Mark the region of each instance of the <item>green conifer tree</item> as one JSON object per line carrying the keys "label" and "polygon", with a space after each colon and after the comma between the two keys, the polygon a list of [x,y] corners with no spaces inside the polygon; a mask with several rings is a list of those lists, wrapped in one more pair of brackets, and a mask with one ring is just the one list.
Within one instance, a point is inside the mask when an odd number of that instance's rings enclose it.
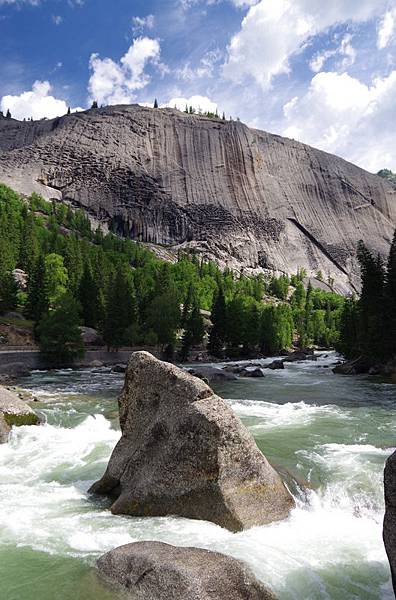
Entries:
{"label": "green conifer tree", "polygon": [[209,338],[208,350],[214,356],[221,356],[223,351],[224,345],[226,340],[227,322],[227,312],[223,288],[220,286],[214,301],[211,315],[212,327]]}
{"label": "green conifer tree", "polygon": [[117,350],[120,346],[132,343],[132,334],[134,331],[137,336],[137,330],[138,318],[136,296],[130,271],[123,265],[119,265],[114,275],[110,278],[107,293],[105,315],[103,333],[105,341],[109,348],[113,348]]}
{"label": "green conifer tree", "polygon": [[8,272],[0,275],[0,314],[3,314],[9,311],[14,311],[17,307],[17,296],[18,288],[12,273]]}
{"label": "green conifer tree", "polygon": [[45,264],[44,257],[42,254],[38,259],[28,281],[28,294],[26,308],[26,316],[36,322],[40,321],[43,315],[47,312],[49,307],[45,289]]}
{"label": "green conifer tree", "polygon": [[387,321],[384,333],[386,346],[385,351],[386,356],[390,358],[391,357],[396,356],[396,230],[392,242],[387,263],[386,281],[385,288],[385,303],[384,312],[387,316]]}
{"label": "green conifer tree", "polygon": [[182,339],[182,343],[180,356],[182,361],[187,361],[191,348],[202,343],[205,331],[203,319],[201,315],[199,307],[195,302],[187,320],[185,330]]}
{"label": "green conifer tree", "polygon": [[385,343],[384,345],[386,324],[383,312],[385,296],[385,274],[383,265],[380,257],[374,257],[364,244],[360,242],[358,248],[358,259],[360,264],[361,270],[362,291],[359,301],[360,325],[360,345],[363,355],[370,360],[382,359],[386,354]]}
{"label": "green conifer tree", "polygon": [[48,361],[55,365],[64,365],[71,364],[75,359],[84,357],[84,347],[80,328],[79,327],[79,306],[70,292],[66,292],[58,299],[50,312],[45,315],[39,325],[39,334],[40,350],[45,356]]}

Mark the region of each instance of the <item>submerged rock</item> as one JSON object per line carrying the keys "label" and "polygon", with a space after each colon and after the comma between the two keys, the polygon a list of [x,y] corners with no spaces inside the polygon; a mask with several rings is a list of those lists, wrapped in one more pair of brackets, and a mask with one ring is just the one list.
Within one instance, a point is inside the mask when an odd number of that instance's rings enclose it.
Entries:
{"label": "submerged rock", "polygon": [[214,394],[208,385],[174,365],[162,362],[147,352],[136,352],[131,357],[126,374],[124,387],[119,400],[120,421],[122,436],[113,452],[103,478],[93,485],[90,492],[112,496],[116,499],[111,509],[114,514],[127,514],[137,516],[157,516],[174,515],[211,521],[234,531],[283,519],[287,516],[295,504],[279,475],[271,466],[256,445],[252,436],[224,400]]}
{"label": "submerged rock", "polygon": [[387,459],[384,474],[385,505],[386,509],[383,528],[383,538],[390,565],[394,591],[396,596],[396,451]]}
{"label": "submerged rock", "polygon": [[240,561],[228,556],[207,550],[195,548],[177,547],[159,542],[137,542],[118,547],[102,556],[98,561],[98,570],[107,578],[127,588],[134,600],[275,600],[275,596],[258,581],[250,569]]}
{"label": "submerged rock", "polygon": [[0,386],[0,443],[4,443],[8,441],[8,437],[12,426],[35,425],[39,423],[39,418],[31,408],[24,401],[20,399],[18,395],[2,386]]}

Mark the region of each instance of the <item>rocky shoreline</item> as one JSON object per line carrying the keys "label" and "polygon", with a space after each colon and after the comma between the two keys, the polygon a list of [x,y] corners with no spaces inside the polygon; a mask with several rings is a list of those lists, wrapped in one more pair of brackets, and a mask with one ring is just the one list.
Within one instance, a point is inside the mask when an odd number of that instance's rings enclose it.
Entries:
{"label": "rocky shoreline", "polygon": [[384,363],[377,363],[365,357],[360,356],[356,358],[342,362],[333,369],[334,374],[349,375],[358,375],[367,374],[373,376],[379,376],[384,378],[392,383],[396,383],[396,357]]}

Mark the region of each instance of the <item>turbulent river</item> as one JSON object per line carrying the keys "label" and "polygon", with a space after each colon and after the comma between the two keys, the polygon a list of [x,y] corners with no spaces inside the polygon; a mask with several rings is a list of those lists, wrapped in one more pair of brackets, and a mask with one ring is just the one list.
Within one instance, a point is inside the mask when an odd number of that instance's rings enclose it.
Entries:
{"label": "turbulent river", "polygon": [[177,518],[129,518],[111,515],[105,502],[95,502],[85,494],[91,483],[101,476],[119,436],[116,399],[124,377],[98,370],[39,372],[20,382],[21,386],[32,391],[38,400],[33,407],[47,419],[45,426],[14,429],[10,444],[0,446],[0,599],[5,600],[115,600],[115,594],[96,579],[94,567],[96,558],[106,551],[119,545],[138,540],[159,540],[178,545],[198,546],[223,552],[246,561],[262,581],[272,587],[281,600],[357,600],[392,599],[389,572],[381,536],[383,509],[382,473],[385,460],[395,445],[396,405],[396,387],[362,377],[352,378],[333,375],[329,367],[335,356],[321,356],[318,361],[287,365],[284,371],[266,371],[265,379],[241,379],[214,385],[215,390],[224,397],[249,428],[265,456],[290,480],[297,479],[302,485],[293,487],[298,505],[286,521],[233,534],[211,523]]}

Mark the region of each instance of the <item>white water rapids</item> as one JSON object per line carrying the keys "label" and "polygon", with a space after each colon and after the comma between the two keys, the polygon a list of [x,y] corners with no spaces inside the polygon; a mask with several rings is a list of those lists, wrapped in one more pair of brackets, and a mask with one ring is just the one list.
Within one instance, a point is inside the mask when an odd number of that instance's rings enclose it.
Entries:
{"label": "white water rapids", "polygon": [[307,488],[297,493],[297,507],[286,521],[233,534],[211,523],[175,518],[130,518],[110,515],[106,502],[97,504],[87,497],[86,490],[102,473],[120,433],[116,428],[115,396],[122,383],[122,377],[104,372],[77,372],[37,373],[21,384],[30,388],[40,401],[36,406],[47,417],[47,423],[41,427],[23,427],[13,430],[11,442],[0,447],[0,598],[7,600],[55,600],[116,598],[107,591],[95,588],[92,567],[100,554],[118,545],[139,540],[159,540],[178,545],[200,546],[229,554],[246,561],[264,583],[273,588],[281,600],[353,600],[384,600],[393,598],[389,578],[389,570],[381,538],[383,511],[382,473],[384,462],[395,444],[392,430],[396,423],[396,388],[360,378],[352,379],[335,376],[327,368],[334,355],[313,364],[290,365],[284,371],[268,372],[263,380],[241,380],[221,384],[218,389],[251,430],[259,446],[276,466],[300,480]]}

